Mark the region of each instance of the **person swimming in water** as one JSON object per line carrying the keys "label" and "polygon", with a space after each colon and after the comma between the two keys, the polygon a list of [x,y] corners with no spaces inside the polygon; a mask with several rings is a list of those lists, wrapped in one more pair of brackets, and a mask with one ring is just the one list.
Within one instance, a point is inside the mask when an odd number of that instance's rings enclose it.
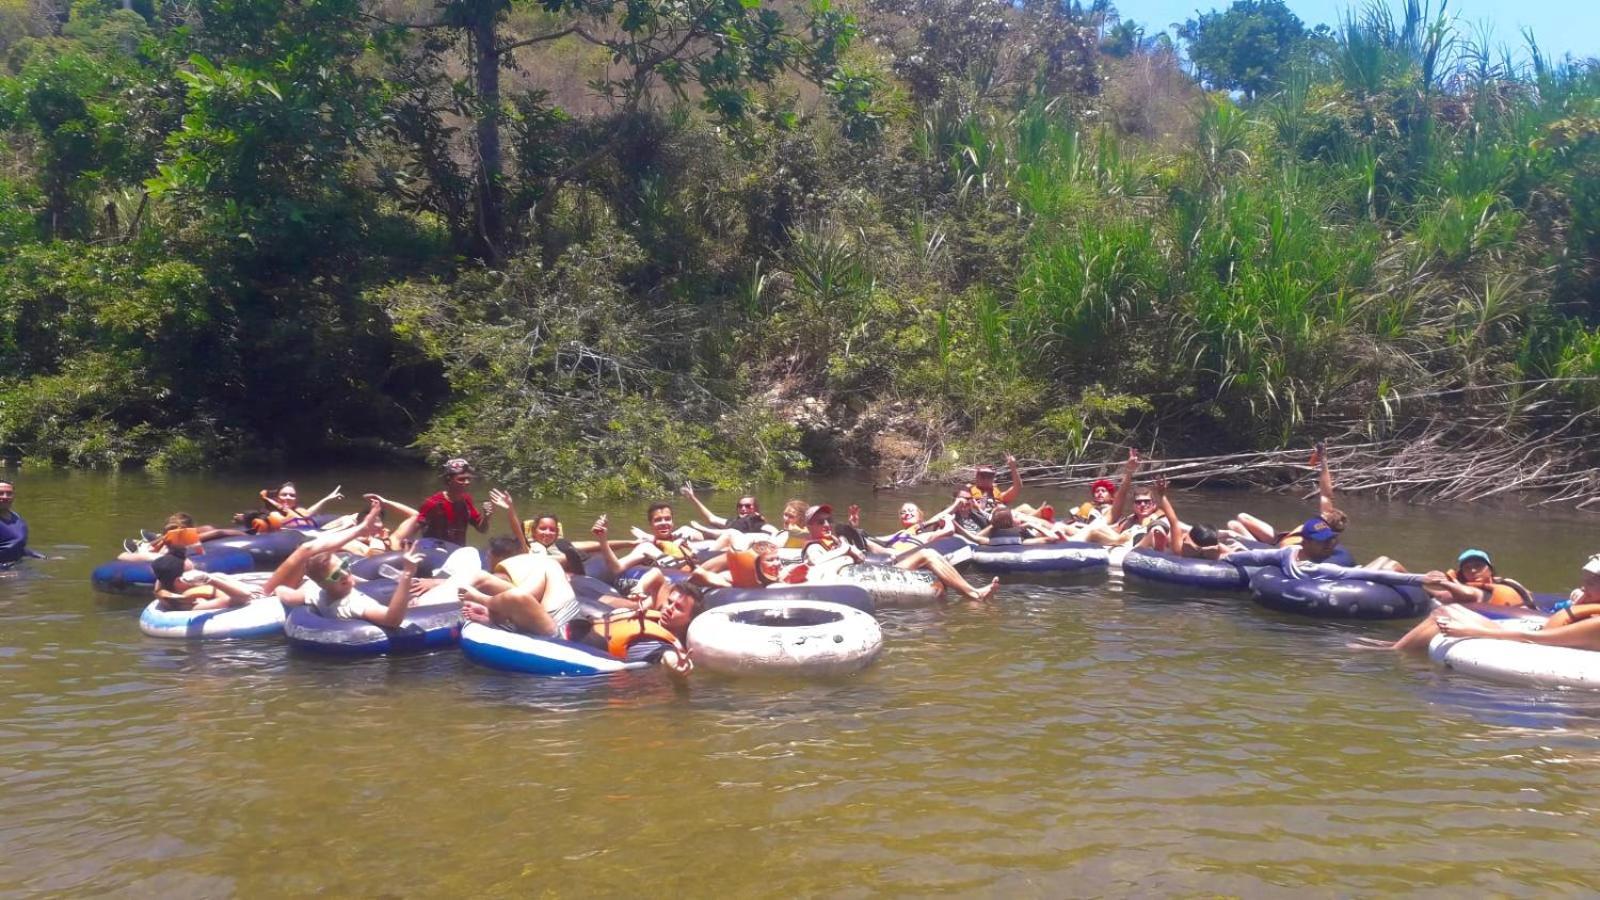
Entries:
{"label": "person swimming in water", "polygon": [[28,527],[26,521],[14,511],[15,485],[10,481],[0,480],[0,567],[9,567],[24,558],[43,558],[43,554],[31,550],[27,547],[28,535]]}

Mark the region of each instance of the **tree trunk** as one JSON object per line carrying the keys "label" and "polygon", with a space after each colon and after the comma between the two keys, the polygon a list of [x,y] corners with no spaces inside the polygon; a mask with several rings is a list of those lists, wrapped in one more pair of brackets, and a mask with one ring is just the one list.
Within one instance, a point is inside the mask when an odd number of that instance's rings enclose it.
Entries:
{"label": "tree trunk", "polygon": [[477,152],[476,182],[478,239],[484,259],[492,262],[499,259],[504,227],[501,184],[502,164],[499,124],[501,110],[499,60],[497,49],[496,20],[498,5],[494,0],[476,0],[471,7],[473,11],[472,32],[476,70],[475,74],[479,116],[476,126]]}

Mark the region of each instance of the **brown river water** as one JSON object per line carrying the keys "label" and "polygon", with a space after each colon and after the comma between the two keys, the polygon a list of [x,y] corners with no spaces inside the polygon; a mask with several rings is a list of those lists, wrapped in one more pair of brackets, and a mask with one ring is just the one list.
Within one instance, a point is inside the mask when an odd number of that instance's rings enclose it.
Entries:
{"label": "brown river water", "polygon": [[[141,636],[137,600],[93,594],[87,575],[123,538],[181,508],[220,524],[266,482],[249,477],[25,473],[19,477],[17,510],[31,521],[33,546],[51,555],[0,580],[0,895],[277,896],[671,895],[739,897],[912,895],[1057,896],[1180,894],[1342,896],[1397,892],[1433,896],[1592,894],[1600,882],[1600,695],[1493,685],[1386,653],[1348,650],[1353,637],[1396,637],[1403,624],[1311,621],[1265,611],[1240,596],[1158,591],[1101,580],[1005,584],[997,603],[881,612],[887,647],[876,665],[855,678],[817,682],[734,679],[699,673],[681,690],[653,671],[590,679],[534,679],[479,670],[455,652],[343,662],[290,653],[281,642],[189,645]],[[1430,508],[1349,499],[1349,544],[1360,559],[1387,552],[1417,569],[1447,565],[1465,545],[1490,550],[1500,570],[1539,591],[1566,591],[1598,542],[1584,514],[1484,507]],[[787,495],[863,506],[868,527],[888,532],[904,498],[936,504],[942,489],[873,495],[863,483],[821,480],[758,492],[771,518]],[[1285,526],[1309,513],[1309,501],[1235,493],[1179,492],[1180,515],[1211,522],[1245,506]],[[419,501],[433,486],[426,471],[350,471],[301,478],[302,498],[318,497],[335,483]],[[521,501],[522,513],[553,507],[581,532],[601,506]],[[644,501],[608,505],[615,524],[644,523]],[[705,498],[721,512],[733,497]]]}

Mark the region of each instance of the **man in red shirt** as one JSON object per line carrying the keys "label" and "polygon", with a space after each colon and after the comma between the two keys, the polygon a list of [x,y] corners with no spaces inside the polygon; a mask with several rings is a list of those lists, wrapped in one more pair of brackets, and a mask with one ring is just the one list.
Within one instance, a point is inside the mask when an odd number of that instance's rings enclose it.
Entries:
{"label": "man in red shirt", "polygon": [[469,524],[481,533],[488,532],[491,503],[485,502],[482,509],[477,506],[469,491],[475,473],[470,463],[464,459],[456,458],[445,462],[442,473],[446,488],[424,501],[417,511],[423,538],[434,538],[463,546],[467,544],[466,528]]}

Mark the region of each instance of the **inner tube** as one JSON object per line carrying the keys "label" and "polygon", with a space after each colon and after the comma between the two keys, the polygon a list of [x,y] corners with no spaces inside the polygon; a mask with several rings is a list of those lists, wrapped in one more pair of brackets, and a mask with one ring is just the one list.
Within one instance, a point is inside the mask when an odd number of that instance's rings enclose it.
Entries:
{"label": "inner tube", "polygon": [[1600,652],[1488,638],[1454,638],[1439,634],[1429,644],[1429,655],[1434,662],[1456,671],[1497,682],[1538,686],[1600,689]]}
{"label": "inner tube", "polygon": [[[135,562],[114,560],[96,567],[91,574],[91,583],[94,589],[104,593],[139,596],[148,596],[154,591],[155,577],[148,562]],[[224,548],[208,549],[206,553],[191,557],[196,569],[223,574],[241,574],[256,570],[254,558],[246,551]]]}
{"label": "inner tube", "polygon": [[945,590],[944,585],[930,572],[923,570],[911,571],[884,564],[861,563],[844,566],[837,574],[817,584],[822,585],[851,585],[862,589],[870,596],[877,607],[902,607],[930,605],[942,601]]}
{"label": "inner tube", "polygon": [[838,604],[809,600],[764,598],[731,603],[701,613],[690,625],[687,640],[697,667],[728,674],[798,675],[812,677],[845,675],[860,671],[872,663],[882,650],[883,634],[875,618],[859,610]]}
{"label": "inner tube", "polygon": [[625,670],[647,668],[653,664],[643,661],[626,662],[588,645],[559,638],[533,636],[467,621],[460,629],[460,646],[467,658],[484,667],[504,671],[543,676],[583,676],[607,674]]}
{"label": "inner tube", "polygon": [[971,551],[971,562],[981,571],[997,574],[1016,573],[1058,573],[1103,571],[1109,566],[1109,550],[1103,546],[1081,542],[1058,542],[1045,544],[977,545]]}
{"label": "inner tube", "polygon": [[1411,585],[1391,585],[1365,580],[1337,580],[1291,579],[1278,569],[1262,568],[1251,577],[1250,585],[1255,601],[1265,607],[1284,612],[1321,618],[1378,620],[1416,618],[1432,609],[1434,603],[1421,588]]}
{"label": "inner tube", "polygon": [[860,586],[852,585],[815,585],[807,584],[758,588],[717,588],[706,592],[701,607],[702,611],[747,601],[807,601],[831,603],[849,607],[873,616],[876,611],[876,605],[871,594]]}
{"label": "inner tube", "polygon": [[[435,570],[443,565],[453,552],[461,549],[460,545],[433,538],[424,538],[417,541],[414,547],[424,558],[418,567],[417,577],[427,578],[434,577]],[[360,559],[351,565],[350,570],[356,577],[366,580],[382,579],[381,570],[385,565],[400,569],[404,564],[404,554],[397,550]]]}
{"label": "inner tube", "polygon": [[1218,560],[1181,557],[1168,553],[1145,549],[1136,549],[1127,553],[1122,562],[1122,569],[1126,575],[1152,582],[1187,586],[1220,591],[1244,591],[1249,589],[1249,574],[1243,567],[1227,562],[1226,558]]}
{"label": "inner tube", "polygon": [[[312,652],[338,656],[366,656],[423,651],[453,645],[457,640],[461,609],[454,582],[446,582],[415,599],[399,628],[384,628],[364,620],[332,619],[318,614],[309,605],[296,607],[287,616],[282,628],[291,646]],[[394,591],[395,583],[386,579],[361,583],[356,588],[386,606]],[[305,591],[312,596],[319,588],[309,583]]]}
{"label": "inner tube", "polygon": [[252,557],[254,571],[271,571],[283,562],[298,546],[310,537],[305,531],[282,530],[261,535],[227,537],[205,542],[204,546],[208,556],[214,547],[220,547],[247,552]]}
{"label": "inner tube", "polygon": [[152,601],[140,615],[139,628],[146,635],[158,638],[200,640],[239,640],[271,637],[283,634],[285,618],[284,606],[274,597],[266,597],[240,607],[199,611],[177,611],[160,609],[158,601]]}

